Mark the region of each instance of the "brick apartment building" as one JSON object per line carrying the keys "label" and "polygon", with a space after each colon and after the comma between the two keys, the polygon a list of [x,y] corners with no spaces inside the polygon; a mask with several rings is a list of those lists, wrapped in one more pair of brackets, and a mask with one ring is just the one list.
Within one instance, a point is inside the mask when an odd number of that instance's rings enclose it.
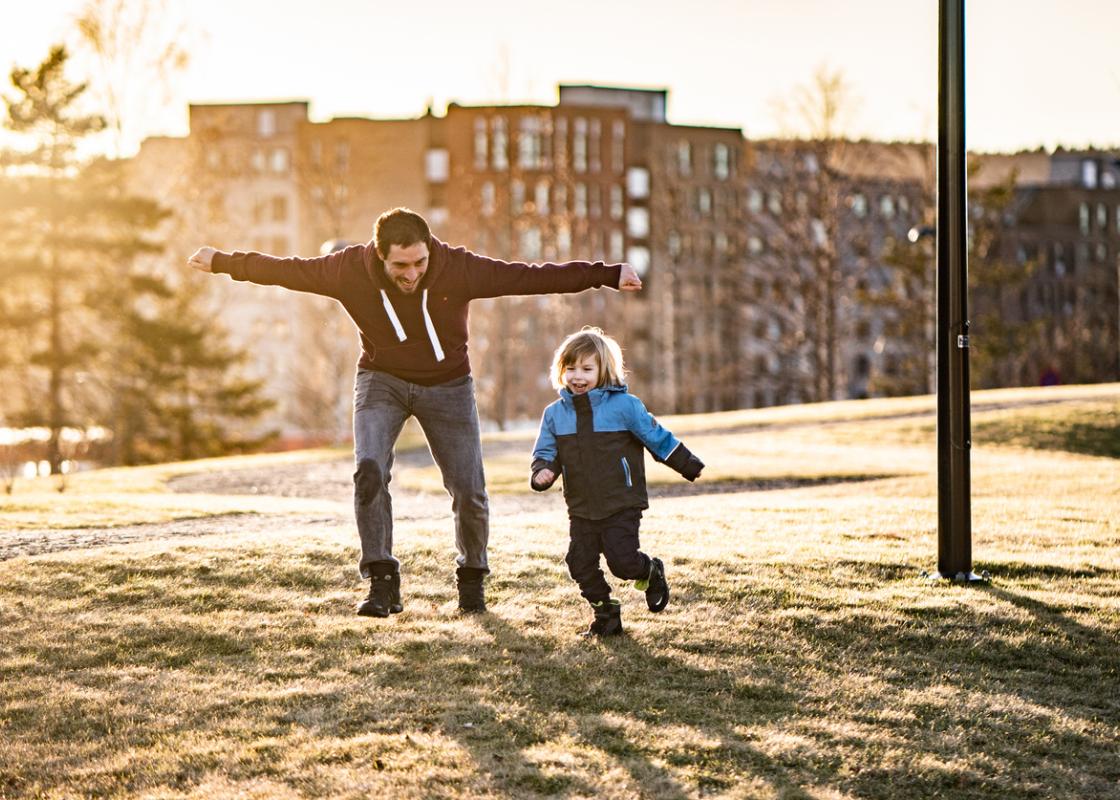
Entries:
{"label": "brick apartment building", "polygon": [[[634,387],[656,413],[697,412],[876,394],[875,377],[895,370],[907,347],[894,336],[898,312],[863,303],[866,292],[896,280],[883,256],[911,227],[931,221],[932,146],[859,142],[828,154],[828,174],[813,143],[746,141],[739,129],[668,124],[665,91],[561,85],[556,105],[449,106],[445,114],[406,120],[337,119],[311,123],[306,102],[191,105],[188,137],[147,139],[133,164],[137,188],[160,198],[177,212],[168,233],[170,253],[185,255],[203,241],[218,247],[312,256],[333,241],[368,241],[373,221],[385,209],[404,204],[425,214],[438,237],[495,257],[531,261],[582,259],[631,262],[644,277],[644,291],[628,296],[602,291],[564,297],[501,298],[473,304],[471,342],[481,415],[500,426],[533,424],[553,393],[545,378],[551,353],[562,336],[585,324],[596,324],[621,339]],[[1118,211],[1115,163],[1061,153],[1029,154],[1014,162],[1021,186],[1003,241],[1016,259],[1046,261],[1017,307],[1023,315],[1049,315],[1064,378],[1103,380],[1115,375]],[[273,421],[290,438],[342,439],[349,435],[350,389],[358,345],[351,324],[332,302],[271,288],[213,282],[214,303],[239,344],[253,346],[253,366],[279,404]],[[808,277],[824,252],[837,264],[831,351],[812,344]],[[986,160],[982,179],[995,180],[1011,168],[1012,160]],[[1087,343],[1084,327],[1102,352],[1077,361],[1072,354]],[[817,376],[828,361],[837,380],[826,390]],[[1026,371],[1014,380],[1034,382]]]}

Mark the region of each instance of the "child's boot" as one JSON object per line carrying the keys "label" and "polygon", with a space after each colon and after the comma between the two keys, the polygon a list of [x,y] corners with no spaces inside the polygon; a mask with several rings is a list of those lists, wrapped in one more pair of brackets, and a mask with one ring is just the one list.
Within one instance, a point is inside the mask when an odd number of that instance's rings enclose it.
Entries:
{"label": "child's boot", "polygon": [[647,605],[651,612],[659,612],[665,608],[669,600],[669,588],[665,576],[664,564],[659,558],[650,558],[650,571],[647,578],[635,581],[634,586],[639,590],[645,592]]}
{"label": "child's boot", "polygon": [[600,637],[621,635],[623,631],[620,613],[620,602],[615,599],[608,599],[590,603],[594,612],[594,618],[589,627],[582,635],[586,637],[598,636]]}

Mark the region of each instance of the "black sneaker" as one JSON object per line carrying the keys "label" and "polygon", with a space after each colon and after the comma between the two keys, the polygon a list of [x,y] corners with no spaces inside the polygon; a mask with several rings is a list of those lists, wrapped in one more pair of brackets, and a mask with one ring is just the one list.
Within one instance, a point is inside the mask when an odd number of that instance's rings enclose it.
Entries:
{"label": "black sneaker", "polygon": [[458,609],[466,613],[481,613],[487,610],[485,602],[483,579],[488,571],[484,569],[465,567],[458,567],[456,571],[456,580],[459,598]]}
{"label": "black sneaker", "polygon": [[374,568],[371,572],[369,593],[367,599],[358,606],[357,615],[385,618],[392,613],[399,613],[403,611],[400,594],[400,576],[397,570]]}
{"label": "black sneaker", "polygon": [[620,613],[620,602],[614,598],[590,603],[594,612],[594,618],[587,630],[581,634],[584,638],[614,636],[624,634]]}
{"label": "black sneaker", "polygon": [[652,558],[649,577],[645,592],[647,607],[652,612],[661,612],[669,602],[669,588],[666,580],[663,562],[657,558]]}

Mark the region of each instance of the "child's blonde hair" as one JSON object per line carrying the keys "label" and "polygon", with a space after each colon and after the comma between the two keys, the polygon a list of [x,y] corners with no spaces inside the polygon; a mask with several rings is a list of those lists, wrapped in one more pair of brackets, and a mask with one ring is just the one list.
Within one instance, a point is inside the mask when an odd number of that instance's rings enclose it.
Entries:
{"label": "child's blonde hair", "polygon": [[564,388],[563,376],[566,368],[586,357],[594,355],[599,361],[599,374],[596,386],[608,385],[622,385],[625,377],[625,372],[622,352],[618,342],[597,327],[586,326],[578,332],[569,335],[555,351],[550,371],[550,380],[555,389]]}

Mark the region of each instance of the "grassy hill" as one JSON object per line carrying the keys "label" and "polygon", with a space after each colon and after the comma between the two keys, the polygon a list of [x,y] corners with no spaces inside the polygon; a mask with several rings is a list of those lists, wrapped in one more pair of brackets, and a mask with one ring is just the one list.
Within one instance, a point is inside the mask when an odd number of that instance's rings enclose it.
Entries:
{"label": "grassy hill", "polygon": [[[416,516],[399,522],[395,539],[403,566],[405,614],[377,621],[354,617],[356,538],[345,504],[335,499],[221,493],[224,475],[349,459],[336,450],[77,474],[60,496],[48,482],[21,485],[0,507],[0,530],[23,536],[65,537],[72,528],[142,523],[155,529],[192,516],[209,520],[199,536],[0,560],[0,797],[427,797],[1116,798],[1120,779],[1120,385],[986,392],[973,394],[972,509],[976,566],[993,574],[986,587],[932,584],[922,577],[936,562],[936,489],[932,398],[833,403],[664,419],[710,466],[693,486],[658,465],[651,466],[654,498],[643,524],[643,548],[665,560],[674,600],[660,616],[647,613],[641,595],[613,580],[629,634],[621,641],[584,642],[576,635],[590,616],[563,567],[567,522],[555,497],[531,499],[492,520],[490,615],[462,617],[454,612],[452,527],[446,518]],[[487,437],[487,471],[495,504],[525,495],[529,432]],[[394,492],[438,490],[436,470],[420,461],[395,472]],[[213,472],[216,484],[205,495],[168,492],[169,479]],[[232,523],[248,517],[266,520],[248,533]]]}

